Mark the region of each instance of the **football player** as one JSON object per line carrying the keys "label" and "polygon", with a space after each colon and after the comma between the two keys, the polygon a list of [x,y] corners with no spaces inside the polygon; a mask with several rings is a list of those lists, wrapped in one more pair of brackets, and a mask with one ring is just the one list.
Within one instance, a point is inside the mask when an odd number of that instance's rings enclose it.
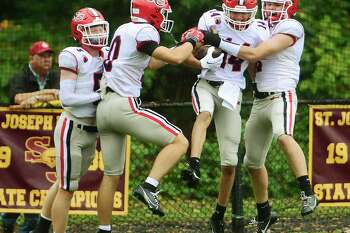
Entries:
{"label": "football player", "polygon": [[231,44],[245,45],[254,47],[269,37],[268,27],[264,21],[254,19],[257,11],[257,0],[224,0],[222,6],[222,11],[216,10],[212,10],[205,12],[199,20],[198,29],[205,31],[212,31],[217,33],[218,44],[211,38],[210,43],[223,50],[224,54],[224,60],[219,69],[202,72],[192,89],[192,104],[197,117],[192,130],[191,151],[191,155],[188,162],[188,167],[182,174],[185,181],[192,186],[197,184],[200,179],[200,158],[204,142],[205,142],[207,129],[213,118],[215,124],[219,146],[221,166],[221,173],[219,190],[217,202],[215,210],[210,220],[211,231],[216,233],[224,232],[224,216],[231,192],[234,181],[235,173],[235,168],[238,162],[238,158],[237,154],[240,141],[241,129],[241,118],[240,114],[242,91],[246,86],[245,78],[243,74],[249,63],[237,57],[237,54],[231,50]]}
{"label": "football player", "polygon": [[297,96],[295,90],[299,81],[300,69],[299,63],[302,55],[304,44],[304,30],[301,23],[291,17],[298,11],[298,0],[262,0],[262,18],[268,23],[271,38],[255,48],[243,46],[232,45],[232,49],[237,51],[237,56],[243,59],[256,62],[256,69],[254,101],[250,116],[246,125],[245,136],[246,153],[244,163],[248,167],[257,204],[258,216],[258,232],[266,232],[275,218],[271,213],[271,208],[268,201],[268,175],[264,163],[273,138],[275,137],[287,157],[289,165],[296,178],[300,188],[301,208],[301,215],[305,216],[313,212],[318,205],[318,201],[314,194],[309,181],[305,156],[302,150],[293,137],[293,132],[297,107]]}
{"label": "football player", "polygon": [[60,89],[59,96],[64,110],[59,119],[55,129],[54,136],[56,159],[56,167],[57,181],[50,189],[44,204],[39,222],[33,233],[45,233],[49,231],[52,218],[53,228],[54,233],[64,233],[66,229],[69,210],[74,191],[78,189],[80,179],[87,171],[94,157],[95,153],[97,133],[96,120],[96,101],[101,100],[101,95],[97,91],[99,88],[99,79],[102,77],[104,56],[108,54],[107,42],[108,44],[109,25],[100,12],[92,8],[83,8],[76,12],[71,22],[71,28],[73,39],[79,43],[80,47],[67,47],[59,54],[60,80]]}
{"label": "football player", "polygon": [[[115,31],[113,39],[110,45],[110,51],[104,65],[105,69],[104,76],[106,83],[106,93],[97,108],[97,126],[100,134],[103,157],[105,167],[104,176],[101,187],[105,187],[99,193],[98,198],[104,200],[104,204],[98,207],[98,211],[107,210],[105,216],[99,215],[101,225],[110,225],[113,205],[113,194],[117,188],[120,176],[123,172],[125,159],[124,155],[126,134],[144,141],[154,143],[163,147],[157,156],[150,172],[144,183],[137,186],[133,191],[133,195],[141,201],[156,215],[163,216],[163,211],[158,200],[158,186],[160,181],[173,167],[187,150],[188,146],[188,141],[182,133],[180,129],[171,123],[163,116],[149,109],[142,108],[140,97],[145,68],[157,69],[166,64],[180,64],[190,56],[194,47],[203,41],[203,34],[197,30],[193,30],[183,44],[171,49],[160,45],[160,32],[170,32],[174,22],[168,18],[172,10],[167,0],[131,0],[130,5],[131,22],[122,25]],[[207,58],[208,66],[212,63]],[[221,63],[222,59],[217,64]]]}

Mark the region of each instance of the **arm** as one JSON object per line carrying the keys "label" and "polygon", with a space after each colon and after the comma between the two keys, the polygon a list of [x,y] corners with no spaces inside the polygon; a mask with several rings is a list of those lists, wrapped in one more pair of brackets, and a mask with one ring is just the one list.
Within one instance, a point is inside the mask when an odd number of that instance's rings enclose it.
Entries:
{"label": "arm", "polygon": [[34,98],[38,101],[44,101],[57,100],[58,98],[59,90],[57,89],[44,89],[44,90],[32,92],[15,94],[14,101],[16,104],[20,104],[24,101],[27,100],[29,96],[32,97],[36,97]]}
{"label": "arm", "polygon": [[199,59],[198,61],[197,57],[196,59],[193,54],[189,54],[191,55],[184,61],[184,65],[189,66],[187,67],[198,69],[202,69],[201,63]]}
{"label": "arm", "polygon": [[252,82],[255,82],[256,73],[256,69],[257,63],[255,62],[250,62],[247,69],[249,75],[249,79],[250,78]]}
{"label": "arm", "polygon": [[155,58],[164,62],[171,64],[180,64],[184,62],[191,54],[193,49],[193,45],[189,42],[185,42],[184,44],[173,49],[170,49],[166,47],[162,46],[157,47],[153,52],[152,54],[152,58]]}
{"label": "arm", "polygon": [[168,64],[168,63],[162,61],[153,57],[151,57],[150,64],[149,62],[148,68],[152,70],[156,70],[161,68]]}
{"label": "arm", "polygon": [[60,86],[60,99],[62,103],[62,105],[67,106],[77,106],[85,104],[92,103],[98,100],[101,98],[99,94],[95,92],[94,92],[87,94],[79,94],[75,93],[75,89],[77,78],[77,74],[71,71],[62,69],[61,71]]}
{"label": "arm", "polygon": [[282,34],[277,34],[270,39],[260,44],[256,48],[252,48],[247,46],[241,46],[239,50],[238,57],[242,59],[254,62],[262,59],[266,57],[277,53],[287,48],[292,45],[293,45],[294,41],[292,37],[288,35]]}

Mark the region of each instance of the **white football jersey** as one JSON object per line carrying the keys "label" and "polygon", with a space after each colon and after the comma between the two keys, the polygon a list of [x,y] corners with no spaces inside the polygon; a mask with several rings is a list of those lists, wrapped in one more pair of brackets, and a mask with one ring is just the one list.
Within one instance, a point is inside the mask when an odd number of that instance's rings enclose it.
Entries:
{"label": "white football jersey", "polygon": [[121,25],[115,32],[110,48],[107,60],[105,62],[105,70],[104,74],[107,86],[120,95],[126,97],[139,97],[142,87],[142,79],[144,74],[144,70],[148,67],[151,57],[144,53],[138,51],[138,46],[145,42],[153,41],[159,44],[160,40],[160,36],[157,30],[152,25],[145,23],[135,23],[131,22]]}
{"label": "white football jersey", "polygon": [[[75,91],[76,94],[87,94],[95,92],[99,87],[99,80],[101,79],[103,72],[103,61],[109,50],[107,46],[101,49],[99,57],[93,57],[86,51],[80,47],[67,47],[59,53],[58,61],[60,69],[66,69],[71,71],[77,74],[76,86]],[[69,112],[74,116],[79,118],[86,117],[95,117],[96,113],[96,106],[92,103],[69,107],[67,106],[63,106],[64,109]]]}
{"label": "white football jersey", "polygon": [[[242,45],[246,45],[252,47],[256,47],[260,43],[265,40],[269,38],[270,34],[268,26],[266,22],[261,20],[255,20],[246,30],[240,31],[232,29],[225,21],[223,12],[214,9],[206,12],[202,15],[199,21],[198,25],[198,29],[210,31],[213,26],[218,33],[221,39],[237,44]],[[233,83],[242,89],[246,88],[246,83],[245,78],[243,74],[245,70],[248,66],[249,62],[236,57],[225,53],[224,60],[220,68],[214,71],[210,70],[203,76],[201,78],[214,81],[229,81]]]}
{"label": "white football jersey", "polygon": [[292,36],[295,42],[293,45],[282,51],[278,53],[261,60],[261,65],[260,63],[256,75],[256,81],[258,90],[262,92],[274,92],[281,91],[294,90],[299,82],[300,68],[299,63],[302,55],[304,44],[304,30],[302,25],[297,21],[293,19],[285,19],[280,22],[275,26],[271,30],[271,37],[277,34],[284,34]]}

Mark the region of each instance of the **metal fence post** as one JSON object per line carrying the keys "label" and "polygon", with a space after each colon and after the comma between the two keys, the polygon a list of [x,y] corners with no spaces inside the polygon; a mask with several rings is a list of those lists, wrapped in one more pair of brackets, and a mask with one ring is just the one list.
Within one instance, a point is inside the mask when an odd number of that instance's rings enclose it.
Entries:
{"label": "metal fence post", "polygon": [[244,233],[245,231],[244,221],[243,210],[243,197],[241,183],[241,167],[242,159],[244,155],[241,149],[238,152],[238,158],[239,160],[236,169],[234,187],[233,185],[232,196],[232,232],[237,233]]}

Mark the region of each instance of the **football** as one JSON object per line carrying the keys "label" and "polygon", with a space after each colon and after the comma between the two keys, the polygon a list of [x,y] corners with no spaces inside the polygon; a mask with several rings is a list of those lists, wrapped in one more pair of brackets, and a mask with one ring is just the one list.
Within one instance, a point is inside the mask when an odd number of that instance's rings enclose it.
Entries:
{"label": "football", "polygon": [[[202,46],[201,46],[195,49],[193,52],[194,57],[195,57],[199,60],[203,58],[207,53],[209,47],[210,47],[212,46],[204,45]],[[221,55],[222,51],[221,49],[215,48],[215,49],[212,55],[214,58],[219,57]]]}

